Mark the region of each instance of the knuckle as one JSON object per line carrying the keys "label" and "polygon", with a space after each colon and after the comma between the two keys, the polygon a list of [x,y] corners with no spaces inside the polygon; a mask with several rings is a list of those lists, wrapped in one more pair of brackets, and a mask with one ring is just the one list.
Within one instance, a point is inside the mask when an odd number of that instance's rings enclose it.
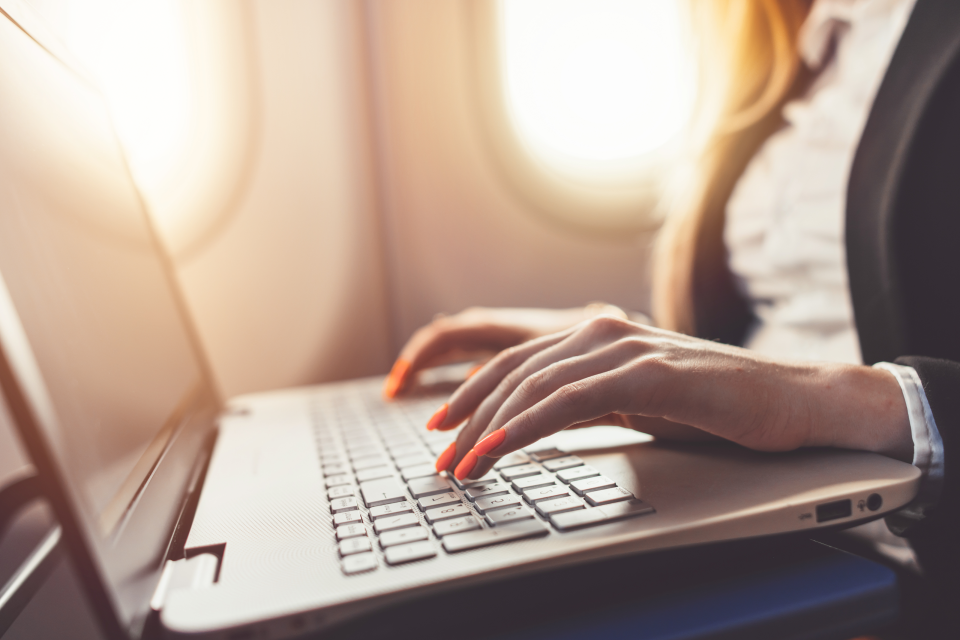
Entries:
{"label": "knuckle", "polygon": [[599,315],[588,321],[587,328],[590,333],[595,335],[602,336],[619,335],[629,324],[624,320],[611,315]]}
{"label": "knuckle", "polygon": [[623,349],[629,354],[633,356],[641,356],[649,353],[653,348],[649,341],[645,338],[640,336],[627,336],[617,341],[616,348]]}
{"label": "knuckle", "polygon": [[555,400],[561,407],[572,408],[577,406],[583,401],[584,395],[584,388],[583,384],[579,382],[574,382],[561,387],[554,393]]}
{"label": "knuckle", "polygon": [[658,353],[659,354],[649,355],[638,360],[635,364],[637,373],[649,379],[660,380],[671,376],[676,372],[678,364],[675,359],[666,354]]}
{"label": "knuckle", "polygon": [[524,378],[517,387],[516,394],[521,398],[527,398],[536,397],[544,386],[548,378],[548,374],[544,370],[540,370]]}
{"label": "knuckle", "polygon": [[498,391],[503,394],[507,394],[514,389],[521,385],[524,381],[524,376],[519,370],[515,369],[506,375],[505,375],[498,387]]}

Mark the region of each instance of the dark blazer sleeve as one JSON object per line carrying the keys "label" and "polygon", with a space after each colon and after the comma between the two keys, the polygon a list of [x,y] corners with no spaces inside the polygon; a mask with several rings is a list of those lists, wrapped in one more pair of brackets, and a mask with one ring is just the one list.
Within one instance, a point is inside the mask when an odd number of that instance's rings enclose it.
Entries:
{"label": "dark blazer sleeve", "polygon": [[954,583],[960,575],[960,555],[957,551],[960,540],[960,469],[955,455],[960,451],[960,363],[936,358],[915,356],[897,358],[896,363],[914,368],[919,375],[938,430],[943,441],[945,454],[942,491],[937,506],[922,520],[907,531],[906,536],[911,542],[925,571],[938,577],[946,583]]}
{"label": "dark blazer sleeve", "polygon": [[851,168],[847,196],[846,229],[847,259],[852,302],[864,363],[896,362],[913,367],[919,375],[945,447],[944,477],[938,505],[906,532],[926,572],[940,574],[938,583],[956,588],[960,575],[960,530],[960,381],[960,299],[955,283],[960,273],[960,254],[955,243],[960,235],[960,2],[955,0],[918,0],[876,96]]}

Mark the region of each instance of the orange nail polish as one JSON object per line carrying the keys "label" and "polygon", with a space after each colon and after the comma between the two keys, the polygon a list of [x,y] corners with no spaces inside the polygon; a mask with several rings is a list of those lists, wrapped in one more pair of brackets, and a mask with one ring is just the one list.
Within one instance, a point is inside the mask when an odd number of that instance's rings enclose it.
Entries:
{"label": "orange nail polish", "polygon": [[491,433],[474,446],[473,451],[479,456],[483,456],[499,446],[504,441],[506,434],[504,429],[501,428]]}
{"label": "orange nail polish", "polygon": [[472,448],[464,457],[456,468],[454,474],[457,479],[461,480],[465,479],[476,466],[478,459],[477,455]]}
{"label": "orange nail polish", "polygon": [[483,364],[479,364],[474,367],[467,373],[466,378],[468,380],[474,376],[476,374],[482,369],[484,365]]}
{"label": "orange nail polish", "polygon": [[452,443],[439,456],[436,462],[436,470],[439,472],[446,470],[450,465],[454,458],[456,453],[456,443]]}
{"label": "orange nail polish", "polygon": [[384,395],[387,399],[393,399],[396,395],[403,383],[410,369],[410,363],[403,359],[398,359],[393,366],[392,369],[385,382],[383,391]]}
{"label": "orange nail polish", "polygon": [[449,405],[445,402],[433,415],[429,420],[426,426],[427,431],[431,431],[437,429],[442,424],[448,414]]}

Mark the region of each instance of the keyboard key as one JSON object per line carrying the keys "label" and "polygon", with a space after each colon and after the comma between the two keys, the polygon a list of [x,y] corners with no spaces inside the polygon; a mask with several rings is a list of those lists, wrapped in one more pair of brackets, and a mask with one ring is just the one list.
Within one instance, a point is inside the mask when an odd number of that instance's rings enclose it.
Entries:
{"label": "keyboard key", "polygon": [[478,513],[484,514],[490,511],[505,508],[518,506],[522,503],[520,497],[513,495],[508,494],[499,496],[479,498],[475,501],[475,506]]}
{"label": "keyboard key", "polygon": [[336,498],[330,502],[330,511],[335,514],[358,509],[358,503],[355,497]]}
{"label": "keyboard key", "polygon": [[372,547],[370,540],[366,537],[352,537],[339,542],[339,551],[341,556],[347,556],[353,554],[371,551]]}
{"label": "keyboard key", "polygon": [[392,481],[374,481],[361,486],[361,493],[365,505],[369,508],[386,504],[403,501],[407,498],[406,493],[400,485]]}
{"label": "keyboard key", "polygon": [[440,537],[447,535],[480,528],[480,525],[476,518],[472,516],[464,517],[446,520],[434,524],[433,528],[436,535]]}
{"label": "keyboard key", "polygon": [[395,459],[410,455],[414,455],[423,454],[423,448],[420,444],[405,444],[394,446],[388,446],[388,451]]}
{"label": "keyboard key", "polygon": [[651,506],[640,500],[630,500],[596,508],[551,515],[550,520],[559,531],[567,531],[589,526],[611,522],[632,517],[651,513],[655,511]]}
{"label": "keyboard key", "polygon": [[568,456],[549,460],[543,463],[543,466],[550,471],[556,472],[561,470],[580,466],[584,464],[583,460],[577,456]]}
{"label": "keyboard key", "polygon": [[599,475],[599,471],[590,466],[577,466],[579,467],[570,468],[560,471],[557,476],[562,482],[567,483]]}
{"label": "keyboard key", "polygon": [[425,511],[434,507],[438,507],[453,504],[460,504],[462,499],[454,492],[449,492],[445,493],[428,496],[418,499],[417,503],[421,510]]}
{"label": "keyboard key", "polygon": [[401,564],[407,562],[430,558],[436,556],[436,550],[430,541],[423,541],[389,547],[385,551],[385,559],[388,564],[393,565]]}
{"label": "keyboard key", "polygon": [[536,505],[536,510],[542,515],[546,516],[550,514],[585,508],[582,498],[571,496],[567,497],[539,502]]}
{"label": "keyboard key", "polygon": [[334,525],[339,525],[362,522],[361,514],[359,510],[352,510],[354,511],[349,511],[338,513],[334,516]]}
{"label": "keyboard key", "polygon": [[394,458],[395,465],[402,470],[407,467],[425,464],[430,464],[434,462],[426,454],[413,454]]}
{"label": "keyboard key", "polygon": [[479,498],[484,497],[489,497],[509,493],[509,488],[507,484],[503,483],[492,483],[469,488],[466,490],[465,495],[469,500],[474,501]]}
{"label": "keyboard key", "polygon": [[370,517],[372,520],[393,515],[399,515],[405,513],[413,513],[413,505],[409,502],[403,501],[390,504],[374,507],[370,509]]}
{"label": "keyboard key", "polygon": [[379,539],[381,547],[385,549],[392,546],[425,540],[429,538],[428,530],[423,527],[417,527],[384,532]]}
{"label": "keyboard key", "polygon": [[492,511],[487,514],[485,518],[488,524],[492,526],[533,518],[534,514],[525,507],[521,506],[514,508]]}
{"label": "keyboard key", "polygon": [[415,514],[409,513],[377,519],[374,523],[374,530],[379,534],[386,531],[414,526],[418,526],[421,522]]}
{"label": "keyboard key", "polygon": [[353,431],[343,435],[346,450],[350,452],[361,450],[368,448],[378,448],[378,438],[372,435]]}
{"label": "keyboard key", "polygon": [[325,477],[329,476],[345,474],[350,472],[350,468],[345,464],[339,463],[333,464],[327,464],[323,466],[323,473]]}
{"label": "keyboard key", "polygon": [[349,452],[371,448],[379,448],[379,437],[369,433],[360,432],[355,430],[342,434],[343,439],[346,450]]}
{"label": "keyboard key", "polygon": [[389,466],[389,460],[385,456],[379,455],[374,456],[368,456],[353,461],[352,465],[354,470],[358,472],[368,469],[383,466]]}
{"label": "keyboard key", "polygon": [[352,484],[353,480],[351,475],[345,474],[338,475],[332,476],[326,478],[325,481],[326,487],[330,488],[333,487],[343,485]]}
{"label": "keyboard key", "polygon": [[539,462],[568,455],[567,453],[555,448],[549,448],[536,451],[529,451],[527,452],[532,459]]}
{"label": "keyboard key", "polygon": [[408,481],[419,478],[437,476],[437,472],[433,463],[427,463],[404,468],[401,472],[401,474],[404,480]]}
{"label": "keyboard key", "polygon": [[528,520],[513,523],[493,528],[447,536],[443,540],[443,545],[447,552],[452,553],[486,546],[503,542],[547,535],[549,531],[545,526],[535,520]]}
{"label": "keyboard key", "polygon": [[621,487],[615,487],[607,489],[587,493],[585,497],[590,505],[596,506],[608,504],[634,498],[633,494],[627,490]]}
{"label": "keyboard key", "polygon": [[463,505],[458,503],[458,504],[441,507],[428,510],[425,514],[425,519],[431,524],[439,521],[472,514],[470,510]]}
{"label": "keyboard key", "polygon": [[522,491],[526,489],[530,489],[555,484],[555,481],[553,477],[539,472],[538,474],[514,480],[511,484],[518,491]]}
{"label": "keyboard key", "polygon": [[321,464],[325,467],[329,465],[336,464],[344,464],[345,460],[342,456],[335,454],[320,454],[320,460]]}
{"label": "keyboard key", "polygon": [[356,474],[357,481],[364,482],[385,478],[389,478],[393,476],[393,470],[391,467],[383,466],[378,466],[358,471]]}
{"label": "keyboard key", "polygon": [[347,497],[355,495],[356,487],[349,485],[343,485],[331,488],[327,491],[328,499],[333,500],[339,498]]}
{"label": "keyboard key", "polygon": [[538,465],[530,464],[527,464],[503,469],[500,472],[504,479],[508,480],[512,480],[541,473],[541,469]]}
{"label": "keyboard key", "polygon": [[501,469],[513,466],[517,466],[528,463],[530,459],[529,455],[522,451],[517,451],[508,454],[500,458],[498,462],[494,465],[494,469]]}
{"label": "keyboard key", "polygon": [[369,571],[377,568],[377,561],[374,553],[361,553],[344,557],[341,564],[343,572],[348,575]]}
{"label": "keyboard key", "polygon": [[604,476],[598,476],[590,478],[571,482],[570,487],[579,495],[583,495],[587,492],[616,486],[614,481]]}
{"label": "keyboard key", "polygon": [[362,536],[366,536],[368,535],[366,527],[361,524],[348,524],[346,525],[338,526],[336,530],[336,535],[338,540],[342,540],[353,537]]}
{"label": "keyboard key", "polygon": [[501,479],[492,471],[477,479],[469,479],[459,480],[452,476],[450,476],[460,489],[464,490],[471,487],[497,482]]}
{"label": "keyboard key", "polygon": [[382,458],[382,450],[378,447],[365,447],[360,449],[348,450],[348,456],[352,463],[356,463],[365,458],[374,457]]}
{"label": "keyboard key", "polygon": [[527,502],[532,503],[542,500],[558,498],[570,495],[570,490],[565,486],[556,484],[551,486],[528,489],[523,492],[523,496]]}
{"label": "keyboard key", "polygon": [[451,486],[448,480],[440,476],[411,480],[408,485],[414,498],[449,492],[451,490]]}

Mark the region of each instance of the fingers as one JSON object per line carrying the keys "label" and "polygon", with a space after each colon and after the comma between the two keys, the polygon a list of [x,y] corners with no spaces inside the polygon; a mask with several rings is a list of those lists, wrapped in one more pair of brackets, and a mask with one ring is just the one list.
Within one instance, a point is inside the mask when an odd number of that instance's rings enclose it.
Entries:
{"label": "fingers", "polygon": [[441,363],[455,357],[466,359],[478,355],[501,350],[521,342],[525,337],[512,328],[490,324],[476,325],[462,325],[454,318],[441,318],[417,331],[405,345],[386,380],[383,391],[386,398],[390,400],[403,391],[415,374],[421,370]]}
{"label": "fingers", "polygon": [[[544,403],[552,397],[568,393],[577,386],[602,375],[609,381],[617,381],[627,374],[619,368],[626,356],[622,350],[607,348],[595,352],[557,362],[526,378],[498,408],[494,417],[485,427],[480,437],[468,433],[466,428],[459,438],[469,441],[471,437],[479,440],[472,450],[483,458],[466,473],[458,466],[455,473],[459,478],[461,474],[479,478],[495,464],[495,459],[547,436],[570,427],[606,423],[623,424],[622,420],[610,421],[611,415],[624,408],[611,388],[604,389],[605,395],[591,400],[605,401],[595,406],[590,405],[578,407],[578,411],[586,410],[586,414],[571,412],[559,421],[547,423],[529,440],[521,439],[515,431],[516,418],[530,411],[541,411]],[[466,448],[458,444],[458,451]],[[474,426],[472,418],[468,429]]]}
{"label": "fingers", "polygon": [[481,477],[493,467],[497,458],[530,445],[542,438],[574,425],[593,421],[606,416],[620,403],[623,385],[616,381],[616,372],[608,372],[561,387],[542,401],[517,416],[498,430],[504,434],[499,445],[489,450],[486,456],[478,457],[476,463],[468,466],[471,461],[468,454],[454,472],[458,478],[473,477]]}
{"label": "fingers", "polygon": [[540,352],[564,340],[572,333],[573,329],[536,339],[503,351],[487,363],[452,395],[448,403],[440,408],[428,423],[428,429],[451,430],[473,414],[485,399],[489,397],[508,374]]}
{"label": "fingers", "polygon": [[[468,410],[474,412],[468,424],[460,433],[458,450],[469,450],[468,443],[475,442],[499,428],[513,415],[542,399],[562,385],[618,366],[633,354],[642,343],[616,349],[611,347],[611,343],[616,341],[617,334],[603,333],[575,328],[563,340],[530,356],[524,363],[507,372],[499,371],[488,365],[489,375],[502,378],[496,387],[489,391],[489,386],[483,389],[486,395],[474,411],[473,405],[458,408],[456,396],[451,402],[451,413]],[[518,410],[514,409],[518,403],[526,403]],[[513,397],[514,403],[508,402]]]}
{"label": "fingers", "polygon": [[[517,392],[530,405],[546,396],[560,385],[616,367],[643,342],[636,342],[618,350],[610,349],[611,344],[624,335],[626,326],[623,322],[595,319],[564,332],[510,350],[487,364],[477,376],[476,385],[473,380],[464,385],[451,399],[444,421],[438,423],[440,428],[452,428],[469,415],[471,419],[458,436],[457,455],[451,463],[456,476],[469,474],[476,477],[477,472],[470,473],[469,468],[477,464],[476,450],[472,445],[497,430],[507,419],[491,422],[509,398]],[[542,387],[542,382],[549,381],[546,390],[531,398],[530,390]],[[565,371],[565,378],[557,379],[556,372]],[[550,366],[552,374],[541,371]],[[522,359],[522,365],[515,362]]]}

